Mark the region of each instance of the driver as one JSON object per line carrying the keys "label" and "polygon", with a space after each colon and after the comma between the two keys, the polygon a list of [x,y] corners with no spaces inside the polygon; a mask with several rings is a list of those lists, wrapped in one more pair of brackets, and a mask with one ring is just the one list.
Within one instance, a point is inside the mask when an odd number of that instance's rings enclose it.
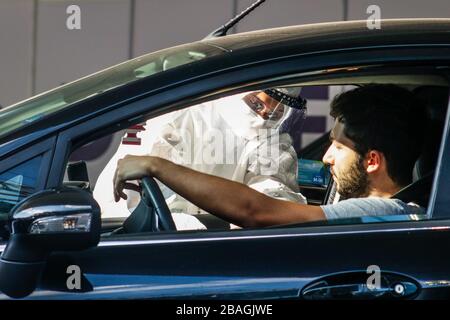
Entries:
{"label": "driver", "polygon": [[[102,216],[119,216],[126,217],[136,208],[140,200],[139,193],[127,190],[127,199],[115,203],[112,197],[112,188],[111,183],[118,159],[126,155],[150,155],[163,158],[201,172],[242,183],[271,197],[306,204],[306,200],[299,192],[297,181],[297,157],[292,145],[292,140],[288,133],[280,134],[278,129],[294,108],[304,113],[306,101],[299,96],[301,88],[277,88],[263,91],[248,92],[222,98],[147,121],[144,127],[141,145],[121,145],[116,153],[100,175],[94,190],[94,196],[102,208]],[[205,228],[191,215],[206,214],[204,210],[164,186],[160,185],[178,230]]]}
{"label": "driver", "polygon": [[335,119],[335,124],[330,135],[331,145],[322,160],[330,166],[333,178],[337,185],[337,191],[346,199],[332,205],[316,206],[271,198],[243,184],[198,172],[178,165],[158,157],[141,157],[129,156],[119,160],[114,179],[114,196],[116,201],[127,196],[122,190],[129,187],[127,180],[138,179],[147,176],[155,177],[192,202],[211,213],[242,227],[253,227],[305,222],[319,220],[379,215],[396,215],[423,214],[426,210],[413,203],[406,203],[394,196],[400,190],[411,182],[413,167],[423,145],[422,121],[425,116],[425,109],[421,102],[409,91],[395,85],[377,85],[373,84],[356,88],[335,97],[331,105],[331,114]]}

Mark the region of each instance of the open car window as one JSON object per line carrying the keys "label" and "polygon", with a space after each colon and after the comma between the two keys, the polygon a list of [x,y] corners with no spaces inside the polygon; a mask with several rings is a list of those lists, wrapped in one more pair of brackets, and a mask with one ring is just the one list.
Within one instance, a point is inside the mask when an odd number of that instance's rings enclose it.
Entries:
{"label": "open car window", "polygon": [[[117,133],[108,158],[101,161],[87,161],[87,171],[101,174],[89,177],[94,196],[102,208],[102,217],[108,232],[119,227],[139,205],[141,198],[137,192],[130,191],[128,200],[116,203],[112,198],[112,177],[118,160],[128,154],[159,156],[200,171],[243,183],[271,197],[317,206],[336,203],[340,200],[333,192],[333,180],[328,167],[321,160],[330,145],[329,134],[334,122],[330,114],[330,103],[336,95],[369,83],[370,78],[359,78],[363,84],[342,81],[329,85],[318,82],[313,82],[297,86],[302,97],[308,101],[306,112],[282,112],[277,115],[283,119],[277,124],[277,119],[269,119],[270,125],[263,121],[245,122],[243,117],[236,116],[239,111],[248,116],[250,108],[243,98],[249,95],[249,91],[206,102],[150,119]],[[437,83],[434,78],[420,86],[422,77],[412,77],[413,80],[399,85],[415,94],[426,106],[427,117],[423,122],[426,146],[436,146],[436,149],[424,149],[413,173],[414,182],[426,177],[416,190],[402,190],[401,199],[408,203],[416,199],[426,209],[431,191],[431,184],[447,108],[448,88],[440,77]],[[160,182],[160,187],[179,230],[234,230],[240,227],[206,212],[175,193]],[[419,214],[355,217],[309,223],[303,225],[371,223],[395,221],[421,221],[429,218],[426,213]],[[251,126],[265,131],[258,138]],[[275,227],[296,227],[303,224],[294,223]],[[83,160],[79,148],[75,161]],[[378,81],[385,81],[391,79],[386,76]],[[405,81],[405,75],[395,81]],[[446,91],[446,100],[440,99]],[[95,141],[90,141],[89,146],[95,145]],[[429,170],[425,174],[419,170]]]}

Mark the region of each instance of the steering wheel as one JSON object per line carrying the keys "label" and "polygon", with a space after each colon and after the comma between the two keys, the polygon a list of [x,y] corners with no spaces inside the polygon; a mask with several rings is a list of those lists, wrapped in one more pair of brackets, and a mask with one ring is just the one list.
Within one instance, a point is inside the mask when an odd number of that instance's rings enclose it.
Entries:
{"label": "steering wheel", "polygon": [[123,233],[136,233],[145,232],[168,231],[175,231],[177,230],[171,213],[167,205],[164,197],[156,181],[150,177],[143,177],[141,181],[141,200],[139,204],[129,217],[125,221],[122,227]]}
{"label": "steering wheel", "polygon": [[177,231],[171,212],[168,207],[164,197],[157,183],[153,178],[149,177],[142,177],[142,200],[148,209],[153,211],[158,218],[156,225],[158,231]]}

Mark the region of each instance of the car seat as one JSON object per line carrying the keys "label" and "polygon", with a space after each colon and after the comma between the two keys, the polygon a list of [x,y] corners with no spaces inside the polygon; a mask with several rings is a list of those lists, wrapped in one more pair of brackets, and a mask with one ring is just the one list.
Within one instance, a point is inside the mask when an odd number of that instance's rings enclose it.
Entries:
{"label": "car seat", "polygon": [[407,203],[412,202],[427,208],[431,192],[434,174],[439,152],[440,144],[445,123],[445,119],[449,95],[449,89],[445,87],[426,86],[417,88],[414,92],[419,98],[424,100],[426,107],[427,121],[425,125],[425,129],[424,144],[420,155],[417,160],[413,169],[412,178],[412,183],[405,187],[395,194],[392,198],[399,199]]}

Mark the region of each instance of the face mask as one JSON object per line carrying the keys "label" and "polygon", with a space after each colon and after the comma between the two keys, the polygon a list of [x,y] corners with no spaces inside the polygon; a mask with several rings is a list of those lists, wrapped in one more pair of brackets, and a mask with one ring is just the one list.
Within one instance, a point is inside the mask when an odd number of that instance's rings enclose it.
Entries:
{"label": "face mask", "polygon": [[249,128],[257,130],[262,129],[276,129],[280,121],[279,121],[282,117],[277,120],[270,119],[270,118],[266,120],[260,115],[256,112],[251,109],[252,108],[247,107],[247,109],[242,111],[242,113],[247,120],[249,124],[248,125]]}

